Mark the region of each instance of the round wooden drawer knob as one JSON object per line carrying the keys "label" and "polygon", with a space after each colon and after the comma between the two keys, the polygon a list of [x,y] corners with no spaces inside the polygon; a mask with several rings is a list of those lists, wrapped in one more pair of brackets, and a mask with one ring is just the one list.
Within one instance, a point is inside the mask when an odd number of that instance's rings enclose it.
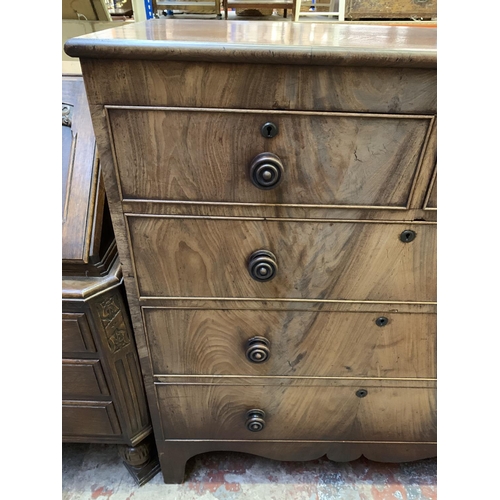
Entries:
{"label": "round wooden drawer knob", "polygon": [[270,355],[270,342],[264,337],[257,336],[252,338],[247,341],[247,346],[245,354],[247,359],[251,362],[256,363],[261,363],[267,361]]}
{"label": "round wooden drawer knob", "polygon": [[279,157],[275,154],[266,152],[258,155],[252,160],[250,167],[250,178],[253,184],[260,189],[267,190],[276,188],[282,181],[284,173],[284,167]]}
{"label": "round wooden drawer knob", "polygon": [[248,431],[254,432],[258,432],[263,430],[265,426],[265,411],[258,409],[251,409],[246,414],[246,427]]}
{"label": "round wooden drawer knob", "polygon": [[252,253],[248,261],[248,270],[252,278],[258,281],[269,281],[273,279],[277,272],[278,268],[276,256],[272,252],[265,250],[259,250]]}

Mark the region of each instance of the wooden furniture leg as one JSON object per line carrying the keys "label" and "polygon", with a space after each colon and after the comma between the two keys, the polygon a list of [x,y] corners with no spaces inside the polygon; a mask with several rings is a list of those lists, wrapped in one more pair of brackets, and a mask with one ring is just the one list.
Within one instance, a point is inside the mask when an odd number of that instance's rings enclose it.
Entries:
{"label": "wooden furniture leg", "polygon": [[135,446],[119,445],[118,452],[125,466],[136,482],[140,486],[146,483],[160,471],[160,466],[155,445],[151,435],[150,435]]}

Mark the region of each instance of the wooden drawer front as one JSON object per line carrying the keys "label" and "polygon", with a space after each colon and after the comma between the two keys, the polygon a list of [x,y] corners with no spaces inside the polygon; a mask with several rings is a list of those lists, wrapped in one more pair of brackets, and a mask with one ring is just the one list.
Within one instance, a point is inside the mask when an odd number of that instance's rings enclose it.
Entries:
{"label": "wooden drawer front", "polygon": [[96,348],[92,336],[88,322],[84,313],[62,313],[62,352],[71,353],[79,353],[96,352]]}
{"label": "wooden drawer front", "polygon": [[[128,216],[128,222],[140,295],[146,297],[232,297],[337,299],[387,301],[436,301],[436,226],[428,224],[389,224],[353,222],[287,222],[274,220],[218,220],[198,218],[139,216]],[[259,249],[271,250],[276,256],[278,269],[273,280],[265,282],[257,281],[251,277],[247,268],[249,257]],[[404,230],[414,230],[417,236],[411,243],[403,243],[399,237]]]}
{"label": "wooden drawer front", "polygon": [[73,360],[63,360],[62,369],[62,393],[64,398],[81,397],[91,398],[97,396],[109,395],[109,391],[99,360]]}
{"label": "wooden drawer front", "polygon": [[[123,198],[129,199],[146,199],[249,203],[305,204],[406,207],[430,122],[430,117],[425,116],[320,114],[256,112],[189,111],[128,109],[108,109]],[[255,187],[250,180],[249,169],[253,158],[264,151],[276,154],[284,165],[283,182],[273,189],[263,190]],[[279,134],[271,139],[261,136],[261,126],[270,121],[278,126]]]}
{"label": "wooden drawer front", "polygon": [[113,404],[110,402],[97,402],[63,401],[62,412],[62,431],[63,437],[92,436],[113,436],[122,434],[120,428]]}
{"label": "wooden drawer front", "polygon": [[[372,313],[224,310],[200,310],[143,308],[154,373],[169,375],[225,375],[367,377],[436,377],[436,314],[407,314],[401,313],[386,315]],[[251,362],[246,356],[247,348],[250,359],[252,354],[266,352],[266,347],[270,351],[265,362]],[[386,326],[377,326],[376,320],[382,317],[387,318]],[[256,340],[250,345],[247,340],[261,336],[270,343]]]}
{"label": "wooden drawer front", "polygon": [[[310,386],[286,387],[259,385],[244,386],[238,385],[156,385],[164,434],[165,439],[283,440],[315,440],[436,441],[436,390],[424,388],[378,387],[369,387],[366,397],[357,397],[355,392],[363,388],[362,381],[360,386],[330,386],[314,385],[313,381]],[[246,429],[246,412],[253,409],[260,409],[265,411],[265,428],[259,432],[252,432]]]}

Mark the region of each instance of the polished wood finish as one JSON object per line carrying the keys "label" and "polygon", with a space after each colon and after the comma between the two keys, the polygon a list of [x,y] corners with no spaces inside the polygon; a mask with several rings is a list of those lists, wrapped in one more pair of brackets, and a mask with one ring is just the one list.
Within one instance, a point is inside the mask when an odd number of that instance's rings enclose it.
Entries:
{"label": "polished wood finish", "polygon": [[203,26],[197,20],[161,20],[144,23],[136,23],[86,35],[66,41],[65,50],[68,55],[85,59],[119,59],[185,61],[228,63],[238,62],[251,63],[334,66],[357,66],[413,68],[435,68],[437,59],[436,50],[436,29],[423,30],[369,25],[355,25],[328,23],[315,24],[314,29],[305,24],[275,22],[243,23],[236,27],[234,20],[229,23],[207,23]]}
{"label": "polished wood finish", "polygon": [[[69,154],[63,157],[62,331],[62,442],[88,442],[121,444],[131,446],[139,445],[152,431],[133,333],[123,292],[122,276],[104,190],[88,106],[86,102],[83,81],[81,77],[63,77],[63,147],[66,138]],[[150,461],[131,473],[137,481],[147,479],[159,467],[157,458],[153,455]],[[70,114],[64,111],[64,106],[72,108]]]}
{"label": "polished wood finish", "polygon": [[[326,455],[333,460],[353,460],[362,455],[380,461],[410,461],[436,454],[436,211],[428,206],[436,164],[436,30],[389,26],[245,22],[155,21],[70,40],[65,47],[72,56],[80,57],[106,186],[164,480],[181,483],[187,458],[211,450],[241,451],[283,460],[304,460]],[[250,180],[250,164],[261,153],[278,155],[284,177],[275,189],[261,190]],[[269,281],[256,281],[251,258],[258,250],[277,275]],[[260,135],[261,124],[276,120],[280,132],[271,139]],[[263,363],[249,360],[248,349],[256,345],[270,356]],[[400,240],[405,229],[417,233],[413,242]]]}
{"label": "polished wood finish", "polygon": [[[164,110],[108,108],[111,132],[119,173],[123,199],[213,201],[248,203],[303,204],[390,207],[407,207],[432,120],[432,116],[373,115],[324,113],[230,112],[226,110],[186,111],[173,108]],[[278,156],[284,167],[283,182],[271,191],[255,188],[250,183],[249,168],[256,155],[269,151]],[[280,130],[271,140],[262,136],[261,126],[272,121]],[[135,147],[130,150],[127,145],[132,143]],[[134,175],[139,170],[142,176]],[[169,137],[165,140],[166,129]]]}
{"label": "polished wood finish", "polygon": [[[272,221],[194,218],[177,218],[145,216],[128,216],[127,219],[139,297],[208,297],[342,299],[377,301],[436,302],[436,224],[417,224],[311,221],[298,222],[279,220]],[[278,269],[273,280],[264,283],[253,280],[247,269],[248,260],[254,250],[268,249],[277,256]],[[416,231],[417,237],[410,243],[400,242],[400,234],[407,229]]]}
{"label": "polished wood finish", "polygon": [[[185,439],[187,435],[192,440],[299,440],[429,442],[436,441],[436,391],[427,388],[401,387],[395,382],[388,387],[368,387],[366,397],[356,397],[357,390],[365,388],[363,380],[348,382],[334,387],[311,383],[298,387],[282,385],[280,379],[273,379],[273,385],[254,382],[249,386],[211,384],[201,385],[160,384],[156,386],[164,435],[166,439]],[[245,427],[246,412],[252,408],[265,410],[265,426],[261,431],[251,432]]]}
{"label": "polished wood finish", "polygon": [[[279,311],[269,310],[252,311],[243,309],[223,310],[207,310],[144,308],[143,313],[154,373],[167,375],[225,375],[343,377],[436,378],[436,314],[431,314],[384,313]],[[248,339],[261,336],[269,341],[269,358],[263,363],[252,363],[245,356]],[[384,327],[377,326],[376,319],[385,316],[389,321]]]}

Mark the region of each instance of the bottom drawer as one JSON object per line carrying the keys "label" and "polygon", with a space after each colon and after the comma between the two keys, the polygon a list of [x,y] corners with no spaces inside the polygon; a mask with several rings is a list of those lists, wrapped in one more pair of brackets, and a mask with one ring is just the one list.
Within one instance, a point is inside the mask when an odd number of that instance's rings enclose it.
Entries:
{"label": "bottom drawer", "polygon": [[157,384],[157,390],[165,439],[263,440],[332,440],[415,442],[434,442],[436,438],[436,391],[430,384],[420,383],[398,385],[398,382],[366,380],[327,383],[304,379],[297,380],[297,386],[282,378],[259,385],[247,385],[231,382],[219,384],[181,385]]}
{"label": "bottom drawer", "polygon": [[62,431],[63,437],[98,436],[116,436],[121,434],[120,426],[112,402],[104,401],[63,401],[62,410]]}

